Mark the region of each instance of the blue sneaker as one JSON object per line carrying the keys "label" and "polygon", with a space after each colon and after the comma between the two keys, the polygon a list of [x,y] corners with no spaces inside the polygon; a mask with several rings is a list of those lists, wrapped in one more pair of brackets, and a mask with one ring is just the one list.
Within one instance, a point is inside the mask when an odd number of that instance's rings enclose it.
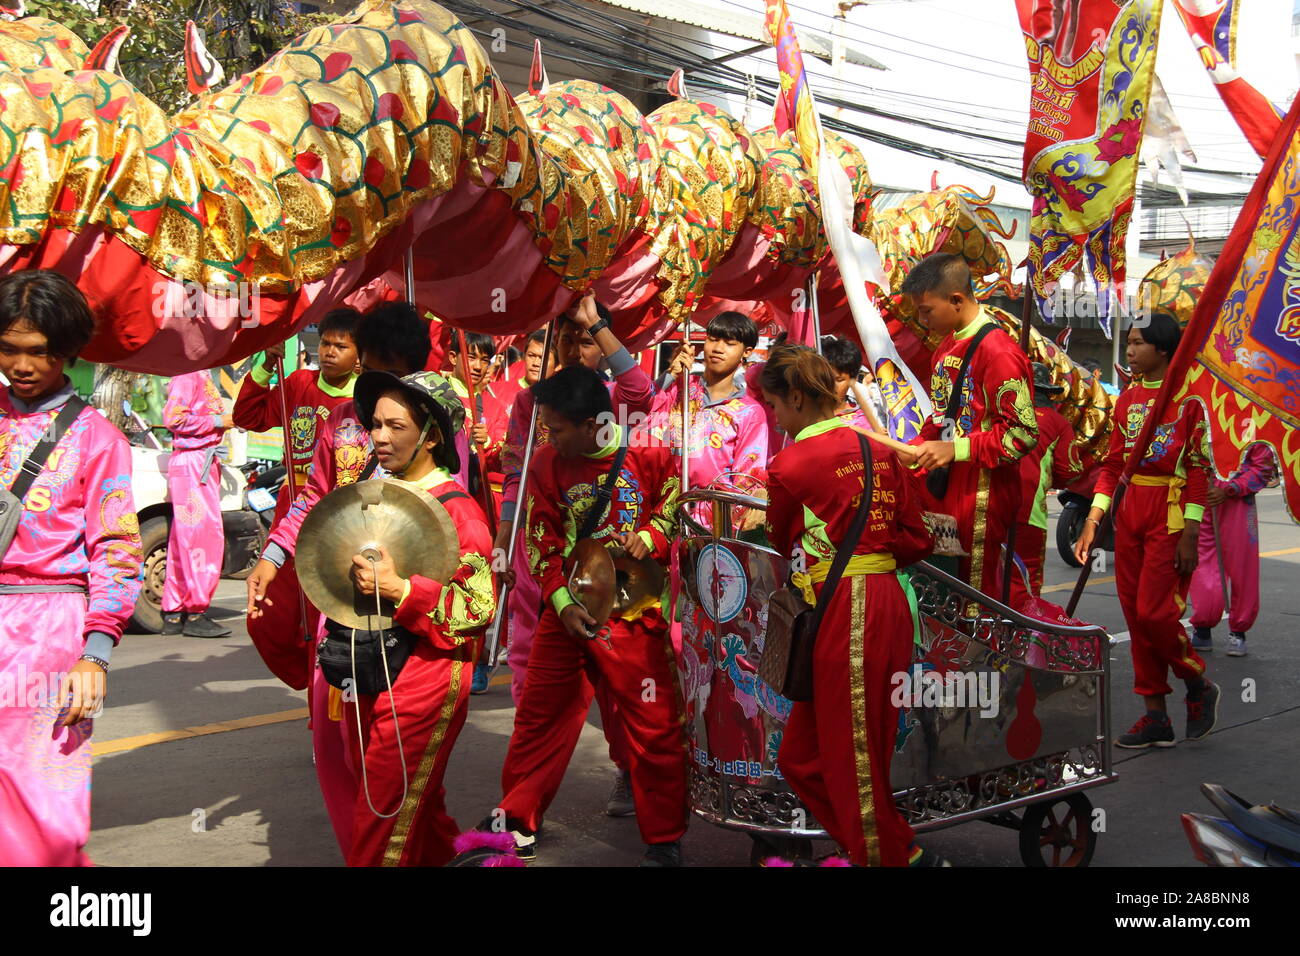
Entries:
{"label": "blue sneaker", "polygon": [[1198,627],[1193,629],[1193,634],[1191,642],[1191,647],[1198,652],[1213,652],[1212,634],[1211,629]]}
{"label": "blue sneaker", "polygon": [[470,691],[471,695],[480,695],[486,692],[489,687],[489,669],[486,663],[475,664]]}

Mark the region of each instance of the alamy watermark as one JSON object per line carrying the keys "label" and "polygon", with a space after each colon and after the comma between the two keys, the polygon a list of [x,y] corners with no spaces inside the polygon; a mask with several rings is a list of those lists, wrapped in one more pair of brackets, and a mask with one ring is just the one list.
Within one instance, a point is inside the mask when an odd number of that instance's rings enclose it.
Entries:
{"label": "alamy watermark", "polygon": [[1051,281],[1045,284],[1046,296],[1043,302],[1044,317],[1053,321],[1069,319],[1101,319],[1108,316],[1112,324],[1118,320],[1128,327],[1147,327],[1153,310],[1149,298],[1141,293],[1133,295],[1127,293],[1122,285],[1102,285],[1095,291],[1082,282],[1069,286],[1057,281]]}
{"label": "alamy watermark", "polygon": [[924,669],[917,663],[908,671],[896,672],[891,679],[891,705],[900,708],[965,708],[978,709],[979,716],[984,718],[997,717],[1000,707],[1001,673],[997,671],[949,671],[941,675],[936,671]]}
{"label": "alamy watermark", "polygon": [[240,318],[240,328],[256,328],[260,323],[260,293],[258,284],[246,281],[203,283],[192,280],[177,282],[159,280],[154,283],[152,289],[153,296],[152,309],[154,317],[160,319],[188,318],[195,319],[206,316],[221,315]]}

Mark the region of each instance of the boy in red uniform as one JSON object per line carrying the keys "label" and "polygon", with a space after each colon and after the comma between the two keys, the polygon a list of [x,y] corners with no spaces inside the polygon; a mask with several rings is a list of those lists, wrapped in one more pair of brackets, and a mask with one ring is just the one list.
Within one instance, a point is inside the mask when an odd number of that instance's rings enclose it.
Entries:
{"label": "boy in red uniform", "polygon": [[[911,829],[894,804],[890,765],[899,718],[890,692],[897,675],[905,673],[911,661],[916,621],[897,570],[924,558],[934,549],[908,474],[886,447],[868,439],[872,451],[871,506],[867,522],[817,631],[814,648],[812,701],[793,703],[778,755],[779,768],[803,801],[856,865],[943,865],[913,846]],[[804,554],[808,572],[794,576],[813,606],[841,543],[847,537],[866,486],[860,435],[836,414],[837,398],[830,364],[808,347],[784,345],[772,351],[763,372],[763,390],[783,431],[794,439],[770,462],[768,523],[773,547],[782,555]]]}
{"label": "boy in red uniform", "polygon": [[[329,311],[319,324],[319,373],[303,368],[288,375],[283,383],[271,388],[276,359],[284,356],[284,343],[269,348],[262,363],[254,367],[243,382],[231,415],[236,426],[256,433],[283,426],[280,393],[289,412],[289,442],[295,489],[303,489],[317,442],[317,432],[334,408],[350,401],[358,364],[355,336],[360,313],[350,307]],[[297,579],[292,557],[287,558],[270,591],[272,603],[266,614],[248,621],[249,635],[270,671],[292,688],[305,689],[310,677],[309,661],[303,649],[303,636],[315,633],[316,611],[308,607],[308,621],[301,621]],[[274,513],[273,527],[283,518],[293,500],[287,479],[280,490]]]}
{"label": "boy in red uniform", "polygon": [[[1035,447],[1021,459],[1022,498],[1016,524],[1015,549],[1028,571],[1029,593],[1036,597],[1041,592],[1047,536],[1046,493],[1048,489],[1065,487],[1078,476],[1082,469],[1074,445],[1074,433],[1068,422],[1053,405],[1054,397],[1065,390],[1062,386],[1053,384],[1050,369],[1043,364],[1033,363],[1035,413],[1039,430],[1038,442]],[[1018,573],[1012,576],[1012,606],[1018,608],[1027,596]]]}
{"label": "boy in red uniform", "polygon": [[[974,296],[969,265],[961,255],[935,252],[915,265],[904,282],[903,292],[911,296],[920,319],[933,331],[948,333],[934,352],[931,391],[933,414],[918,436],[916,464],[932,473],[947,468],[947,488],[941,496],[931,489],[932,509],[956,517],[960,543],[969,556],[961,558],[959,576],[991,597],[1001,599],[1001,549],[1015,520],[1021,497],[1020,459],[1036,445],[1038,428],[1031,397],[1029,360],[1014,341],[986,314]],[[961,394],[951,421],[944,420],[955,387]],[[970,356],[966,374],[958,381],[966,356]]]}
{"label": "boy in red uniform", "polygon": [[[1116,588],[1130,634],[1136,693],[1144,697],[1147,712],[1115,743],[1127,749],[1175,746],[1175,734],[1165,706],[1169,669],[1186,684],[1187,740],[1198,740],[1208,735],[1216,724],[1220,692],[1218,686],[1204,677],[1205,665],[1190,644],[1181,618],[1192,573],[1197,566],[1199,530],[1205,504],[1208,479],[1204,449],[1205,423],[1198,404],[1190,403],[1180,408],[1172,405],[1165,410],[1121,500],[1114,517]],[[1113,412],[1115,427],[1095,490],[1093,504],[1074,553],[1080,562],[1090,559],[1093,540],[1152,407],[1182,333],[1176,319],[1168,313],[1155,312],[1145,327],[1132,326],[1127,339],[1127,360],[1136,381],[1119,396]]]}
{"label": "boy in red uniform", "polygon": [[438,498],[454,522],[461,560],[446,585],[418,574],[402,579],[384,548],[373,567],[360,553],[353,558],[352,576],[359,594],[373,598],[376,592],[396,605],[394,624],[415,636],[413,650],[390,687],[375,694],[357,694],[347,708],[344,724],[355,766],[364,768],[364,784],[356,800],[352,846],[346,857],[350,866],[443,865],[455,855],[452,844],[460,830],[445,809],[443,776],[452,750],[468,713],[468,689],[476,643],[492,616],[496,594],[488,561],[491,540],[483,510],[451,477],[460,469],[457,452],[447,438],[462,427],[463,407],[446,379],[434,372],[418,372],[400,379],[386,372],[368,372],[357,381],[356,402],[359,417],[368,424],[380,470],[375,475],[397,477]]}
{"label": "boy in red uniform", "polygon": [[[617,422],[628,423],[650,412],[654,391],[653,383],[612,332],[609,311],[589,294],[567,313],[557,317],[555,358],[561,368],[582,366],[595,371],[605,361],[612,376],[606,383]],[[512,568],[507,572],[511,588],[508,599],[509,624],[508,663],[513,675],[512,695],[518,707],[541,599],[537,583],[530,575],[526,550],[520,541]],[[505,476],[501,516],[494,545],[505,556],[513,529],[524,453],[534,409],[534,395],[530,388],[519,393],[512,406],[502,460]],[[634,810],[616,706],[602,688],[597,688],[597,700],[612,760],[618,770],[605,810],[610,816],[630,816]],[[537,448],[547,441],[546,425],[539,419],[534,439]]]}
{"label": "boy in red uniform", "polygon": [[[687,825],[687,758],[667,624],[657,603],[630,620],[595,621],[567,589],[564,563],[594,508],[592,539],[622,547],[634,559],[650,555],[662,564],[667,559],[680,483],[669,449],[630,442],[624,426],[601,423],[612,409],[604,380],[586,367],[570,367],[532,388],[551,445],[535,454],[525,506],[525,544],[532,572],[540,581],[545,605],[533,641],[502,779],[501,809],[524,858],[533,857],[537,830],[575,748],[592,696],[588,670],[618,706],[638,824],[647,848],[644,866],[680,866],[680,839]],[[603,502],[597,492],[609,474],[614,474],[610,498]]]}

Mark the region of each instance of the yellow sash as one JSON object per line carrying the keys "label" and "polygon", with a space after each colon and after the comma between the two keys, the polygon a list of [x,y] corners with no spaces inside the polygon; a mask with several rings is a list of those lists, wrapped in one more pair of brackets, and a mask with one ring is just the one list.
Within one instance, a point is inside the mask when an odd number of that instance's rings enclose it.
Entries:
{"label": "yellow sash", "polygon": [[[888,573],[896,570],[897,566],[894,556],[889,553],[877,553],[852,556],[847,563],[843,576],[848,577],[869,574]],[[828,576],[833,562],[829,559],[816,563],[808,573],[798,572],[791,575],[792,584],[799,589],[806,602],[810,605],[816,605],[816,596],[812,584],[824,582]]]}
{"label": "yellow sash", "polygon": [[1181,490],[1187,484],[1184,476],[1148,476],[1134,474],[1131,479],[1133,485],[1150,487],[1167,486],[1168,490],[1167,499],[1168,504],[1167,519],[1167,527],[1170,533],[1183,530],[1185,526],[1183,511],[1181,504]]}

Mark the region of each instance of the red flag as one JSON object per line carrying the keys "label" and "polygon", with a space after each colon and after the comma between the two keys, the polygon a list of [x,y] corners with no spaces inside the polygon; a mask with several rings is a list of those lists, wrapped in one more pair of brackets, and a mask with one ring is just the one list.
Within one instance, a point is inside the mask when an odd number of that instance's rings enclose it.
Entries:
{"label": "red flag", "polygon": [[1055,342],[1062,352],[1068,352],[1068,347],[1072,329],[1067,325],[1056,338]]}
{"label": "red flag", "polygon": [[1253,148],[1264,158],[1280,126],[1281,114],[1259,91],[1236,73],[1236,31],[1239,8],[1237,0],[1225,0],[1216,4],[1216,9],[1204,13],[1205,4],[1189,0],[1174,0],[1174,5],[1221,97]]}
{"label": "red flag", "polygon": [[[1300,513],[1300,185],[1300,100],[1298,96],[1271,146],[1260,173],[1199,298],[1136,447],[1145,448],[1168,403],[1199,402],[1209,423],[1212,464],[1224,476],[1239,466],[1247,446],[1262,441],[1277,455],[1288,509],[1294,520]],[[1133,455],[1126,470],[1126,478],[1141,456]]]}

